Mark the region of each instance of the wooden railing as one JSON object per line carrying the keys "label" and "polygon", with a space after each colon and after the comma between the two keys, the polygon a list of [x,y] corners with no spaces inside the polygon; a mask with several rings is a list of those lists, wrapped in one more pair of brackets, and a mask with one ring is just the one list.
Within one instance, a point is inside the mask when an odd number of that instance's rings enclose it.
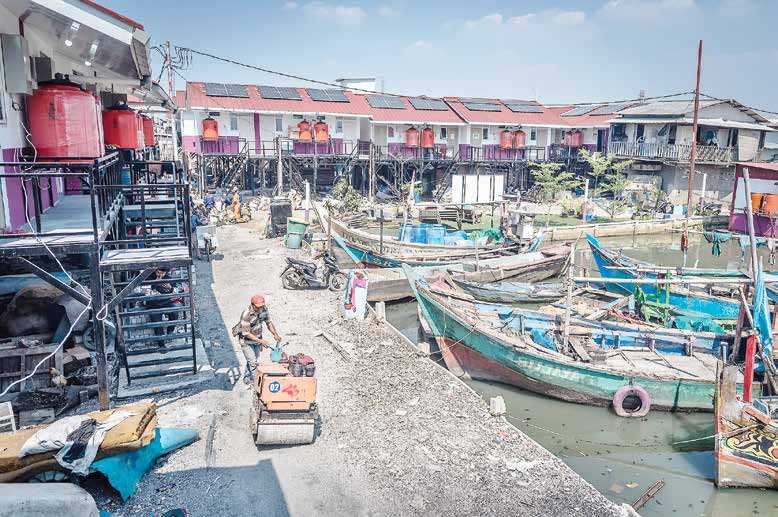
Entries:
{"label": "wooden railing", "polygon": [[[692,145],[688,144],[639,143],[632,142],[610,142],[608,148],[609,154],[622,157],[680,161],[690,161]],[[724,147],[697,145],[697,161],[721,164],[731,164],[736,159],[734,147]]]}

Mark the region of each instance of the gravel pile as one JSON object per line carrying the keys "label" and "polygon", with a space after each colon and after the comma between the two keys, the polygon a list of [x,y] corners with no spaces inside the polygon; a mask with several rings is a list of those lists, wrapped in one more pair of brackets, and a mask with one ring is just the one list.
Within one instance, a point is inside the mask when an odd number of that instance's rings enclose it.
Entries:
{"label": "gravel pile", "polygon": [[[124,504],[102,484],[91,490],[101,507],[117,515],[156,515],[180,506],[194,516],[229,515],[549,515],[616,516],[624,513],[550,453],[501,419],[490,416],[486,403],[468,387],[389,332],[383,324],[343,320],[338,311],[338,295],[327,291],[284,291],[279,278],[288,252],[278,239],[261,239],[257,229],[251,224],[219,227],[220,248],[213,263],[196,263],[197,324],[217,374],[211,385],[158,398],[160,426],[198,427],[201,440],[170,455],[143,478],[135,495]],[[244,360],[229,331],[254,292],[265,294],[275,324],[288,344],[287,353],[304,352],[316,359],[322,432],[314,444],[294,447],[256,448],[248,432],[249,391],[241,380]],[[324,331],[342,347],[343,353],[318,334]],[[212,422],[214,440],[210,453],[206,442]]]}

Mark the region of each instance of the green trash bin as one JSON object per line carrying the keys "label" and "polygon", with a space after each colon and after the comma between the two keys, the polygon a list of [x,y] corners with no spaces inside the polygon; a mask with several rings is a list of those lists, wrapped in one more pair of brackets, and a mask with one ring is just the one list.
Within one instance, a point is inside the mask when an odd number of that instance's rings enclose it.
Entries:
{"label": "green trash bin", "polygon": [[301,246],[303,238],[303,234],[299,233],[287,233],[285,241],[286,247],[290,249],[299,249]]}
{"label": "green trash bin", "polygon": [[306,231],[310,223],[303,220],[298,219],[289,217],[287,220],[287,234],[304,234]]}

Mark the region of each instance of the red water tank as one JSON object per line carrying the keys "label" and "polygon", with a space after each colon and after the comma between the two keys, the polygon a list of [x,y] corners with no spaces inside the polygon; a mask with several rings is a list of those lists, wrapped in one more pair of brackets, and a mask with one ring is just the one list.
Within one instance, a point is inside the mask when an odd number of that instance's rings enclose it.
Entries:
{"label": "red water tank", "polygon": [[106,145],[112,145],[122,149],[137,149],[142,147],[142,141],[139,141],[138,117],[135,112],[124,103],[120,103],[103,111],[103,125]]}
{"label": "red water tank", "polygon": [[521,130],[517,130],[513,132],[513,144],[514,148],[521,148],[525,147],[526,137],[526,133]]}
{"label": "red water tank", "polygon": [[306,120],[302,120],[297,126],[298,130],[298,139],[302,141],[311,142],[312,138],[311,124]]}
{"label": "red water tank", "polygon": [[137,121],[139,149],[145,148],[145,129],[143,121],[143,117],[138,113],[136,113]]}
{"label": "red water tank", "polygon": [[421,137],[421,148],[434,148],[435,138],[434,130],[430,127],[426,127],[422,130]]}
{"label": "red water tank", "polygon": [[314,126],[314,130],[315,138],[316,142],[325,142],[329,140],[328,125],[323,121],[318,121]]}
{"label": "red water tank", "polygon": [[144,141],[146,147],[154,147],[156,144],[156,138],[154,132],[154,122],[152,118],[148,116],[143,115],[141,116],[144,134]]}
{"label": "red water tank", "polygon": [[95,99],[90,93],[85,91],[77,84],[69,81],[69,77],[57,73],[53,81],[39,83],[39,87],[28,100],[28,120],[31,139],[39,157],[86,158],[94,158],[103,155],[103,150],[97,118],[98,116]]}
{"label": "red water tank", "polygon": [[507,130],[501,130],[499,137],[499,147],[503,149],[511,149],[513,146],[513,136],[511,132]]}
{"label": "red water tank", "polygon": [[202,121],[202,139],[205,141],[219,141],[218,123],[214,118],[208,117]]}
{"label": "red water tank", "polygon": [[418,141],[420,140],[419,131],[415,127],[411,126],[405,132],[405,145],[409,147],[418,147],[420,142]]}
{"label": "red water tank", "polygon": [[103,113],[103,107],[100,95],[98,93],[94,94],[95,102],[95,108],[96,112],[95,115],[96,122],[98,129],[100,148],[101,155],[105,154],[104,143],[104,133],[102,111]]}
{"label": "red water tank", "polygon": [[581,147],[583,144],[583,133],[578,130],[574,130],[576,131],[571,131],[565,134],[564,145],[571,147]]}

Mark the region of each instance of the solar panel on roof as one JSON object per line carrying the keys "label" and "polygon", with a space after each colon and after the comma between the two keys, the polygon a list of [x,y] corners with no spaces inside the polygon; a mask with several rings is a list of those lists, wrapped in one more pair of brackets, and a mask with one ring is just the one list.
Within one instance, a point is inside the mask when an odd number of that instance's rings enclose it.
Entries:
{"label": "solar panel on roof", "polygon": [[205,83],[205,92],[207,96],[227,96],[227,90],[225,85],[220,83]]}
{"label": "solar panel on roof", "polygon": [[415,109],[419,110],[442,111],[447,111],[448,109],[446,105],[443,101],[435,99],[417,98],[409,98],[410,103],[412,104]]}
{"label": "solar panel on roof", "polygon": [[264,86],[258,86],[261,97],[267,99],[301,100],[301,97],[296,88],[288,87]]}
{"label": "solar panel on roof", "polygon": [[245,85],[239,84],[225,84],[226,92],[227,96],[234,97],[245,98],[249,98],[248,92]]}
{"label": "solar panel on roof", "polygon": [[522,113],[542,113],[542,109],[539,105],[530,103],[509,103],[505,102],[506,106],[513,112]]}
{"label": "solar panel on roof", "polygon": [[618,112],[636,104],[635,102],[626,102],[624,103],[620,103],[608,104],[597,108],[593,111],[588,114],[592,115],[610,115]]}
{"label": "solar panel on roof", "polygon": [[403,109],[405,106],[400,98],[386,95],[366,95],[365,98],[369,105],[374,108]]}
{"label": "solar panel on roof", "polygon": [[332,89],[316,89],[308,88],[306,90],[308,94],[314,101],[335,102],[350,102],[342,90]]}
{"label": "solar panel on roof", "polygon": [[600,106],[594,105],[588,105],[584,106],[579,106],[572,108],[572,109],[560,114],[560,116],[577,116],[586,114],[590,112],[599,107]]}
{"label": "solar panel on roof", "polygon": [[471,102],[463,102],[464,106],[471,111],[493,111],[498,112],[502,110],[499,105],[495,103],[479,102]]}

